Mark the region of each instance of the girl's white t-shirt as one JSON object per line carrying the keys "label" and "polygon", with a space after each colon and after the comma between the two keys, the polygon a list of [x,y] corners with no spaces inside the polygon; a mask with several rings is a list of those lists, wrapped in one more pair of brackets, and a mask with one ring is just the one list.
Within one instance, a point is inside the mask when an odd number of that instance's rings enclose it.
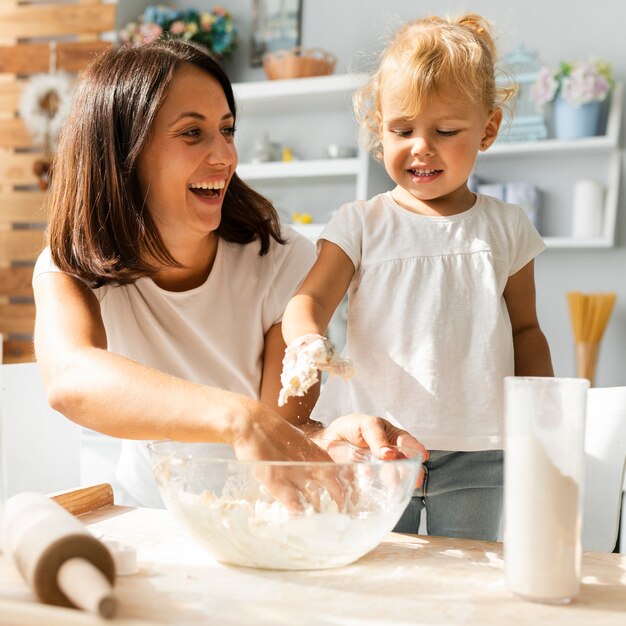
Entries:
{"label": "girl's white t-shirt", "polygon": [[332,376],[325,385],[312,416],[323,421],[352,412],[379,415],[397,423],[419,438],[428,449],[471,451],[503,448],[503,378],[514,373],[512,329],[503,294],[508,278],[520,270],[546,247],[540,236],[521,208],[478,193],[475,205],[463,213],[447,217],[418,215],[399,206],[388,191],[369,200],[342,205],[320,236],[342,247],[357,269],[348,293],[348,332],[344,354],[352,358],[357,371],[349,382]]}
{"label": "girl's white t-shirt", "polygon": [[[311,242],[288,227],[283,227],[283,236],[289,241],[284,246],[271,240],[269,253],[259,257],[259,242],[242,245],[219,240],[217,254],[211,273],[203,285],[185,292],[172,292],[161,289],[150,278],[143,278],[130,285],[120,286],[107,285],[93,290],[100,303],[101,313],[107,336],[109,350],[159,370],[187,380],[235,392],[258,399],[260,392],[264,338],[270,328],[281,321],[286,304],[306,275],[315,260],[315,250]],[[125,503],[134,503],[146,506],[162,506],[151,471],[145,442],[124,440],[116,477],[126,492]],[[58,271],[51,260],[50,251],[45,249],[36,263],[34,279],[43,272]]]}

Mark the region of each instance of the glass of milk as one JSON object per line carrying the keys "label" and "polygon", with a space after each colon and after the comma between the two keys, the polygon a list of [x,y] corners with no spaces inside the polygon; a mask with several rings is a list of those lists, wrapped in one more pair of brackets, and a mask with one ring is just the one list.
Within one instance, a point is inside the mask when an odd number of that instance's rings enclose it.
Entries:
{"label": "glass of milk", "polygon": [[590,381],[580,378],[506,377],[504,382],[505,424],[504,555],[507,590],[531,601],[558,604],[568,603],[578,595],[580,586],[582,508],[582,491],[584,471],[584,443],[586,396]]}

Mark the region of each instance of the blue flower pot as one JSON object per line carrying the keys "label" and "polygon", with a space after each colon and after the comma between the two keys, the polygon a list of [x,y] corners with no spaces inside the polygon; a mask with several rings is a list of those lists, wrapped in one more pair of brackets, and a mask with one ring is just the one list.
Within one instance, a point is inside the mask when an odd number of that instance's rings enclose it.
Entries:
{"label": "blue flower pot", "polygon": [[569,103],[560,97],[557,97],[554,103],[554,121],[555,137],[558,139],[568,139],[592,136],[599,135],[599,126],[602,102],[593,102],[577,106]]}

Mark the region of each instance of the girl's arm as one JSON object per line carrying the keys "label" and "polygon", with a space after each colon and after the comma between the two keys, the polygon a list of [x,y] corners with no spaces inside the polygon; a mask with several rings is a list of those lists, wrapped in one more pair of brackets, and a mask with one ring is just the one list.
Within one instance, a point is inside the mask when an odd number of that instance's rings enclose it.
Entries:
{"label": "girl's arm", "polygon": [[[333,314],[347,291],[355,272],[355,268],[349,256],[336,244],[323,239],[317,260],[300,288],[288,304],[282,322],[282,331],[285,342],[289,343],[306,334],[325,334],[328,325]],[[407,432],[396,427],[380,417],[362,414],[352,414],[335,419],[328,427],[311,421],[300,426],[312,437],[333,440],[345,440],[359,447],[369,447],[379,458],[393,458],[398,454],[390,449],[390,445],[402,446],[417,449],[423,454],[424,461],[428,458],[428,453],[419,441]],[[292,403],[296,404],[302,399],[298,396],[292,396],[283,408],[288,408]],[[314,388],[314,399],[319,394],[319,384]],[[311,400],[311,391],[304,398],[305,404]]]}
{"label": "girl's arm", "polygon": [[333,314],[347,291],[355,272],[354,266],[349,256],[337,245],[323,239],[317,260],[294,297],[288,303],[282,322],[282,334],[287,345],[294,340],[306,334],[317,334],[324,335]]}
{"label": "girl's arm", "polygon": [[107,350],[107,341],[98,301],[92,292],[79,280],[61,273],[44,273],[34,280],[36,310],[35,344],[37,356],[50,405],[76,423],[112,436],[133,439],[175,439],[181,441],[223,442],[233,445],[239,457],[278,459],[313,459],[324,460],[328,458],[300,432],[263,404],[241,395],[183,380],[148,367]]}
{"label": "girl's arm", "polygon": [[281,333],[281,324],[275,324],[268,332],[265,337],[265,345],[263,363],[263,374],[260,397],[261,401],[290,423],[302,428],[307,432],[311,424],[308,419],[313,407],[319,396],[320,384],[315,385],[302,397],[294,397],[287,403],[280,408],[277,403],[281,386],[280,376],[282,368],[282,362],[285,351],[286,345]]}
{"label": "girl's arm", "polygon": [[504,296],[507,306],[512,326],[516,376],[554,376],[548,342],[540,328],[536,312],[536,298],[534,276],[534,261],[531,261],[515,274],[509,277],[504,292]]}

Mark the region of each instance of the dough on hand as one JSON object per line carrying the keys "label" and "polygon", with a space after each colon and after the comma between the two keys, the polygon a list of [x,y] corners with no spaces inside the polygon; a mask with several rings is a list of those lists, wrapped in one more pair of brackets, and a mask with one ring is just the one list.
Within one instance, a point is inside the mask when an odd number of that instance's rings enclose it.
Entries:
{"label": "dough on hand", "polygon": [[283,406],[291,396],[303,396],[318,380],[318,372],[322,370],[327,371],[332,375],[339,375],[346,379],[351,378],[354,373],[354,367],[352,361],[348,358],[336,355],[333,347],[328,339],[320,335],[306,335],[297,339],[287,347],[283,361],[283,369],[281,375],[281,382],[282,386],[279,396],[278,405]]}

